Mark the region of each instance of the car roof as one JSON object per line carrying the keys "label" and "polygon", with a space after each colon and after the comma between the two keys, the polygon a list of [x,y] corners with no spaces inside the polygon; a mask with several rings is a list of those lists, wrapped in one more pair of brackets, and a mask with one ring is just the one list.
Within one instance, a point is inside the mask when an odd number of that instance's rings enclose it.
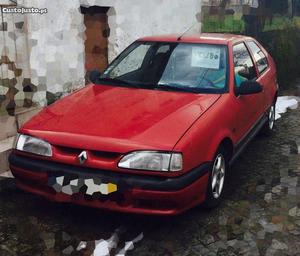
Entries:
{"label": "car roof", "polygon": [[202,33],[198,34],[188,34],[184,35],[176,34],[164,35],[154,36],[144,37],[137,40],[140,41],[150,41],[171,42],[192,43],[199,43],[218,44],[222,44],[226,45],[230,43],[231,42],[235,43],[234,42],[252,39],[253,38],[241,35],[230,34],[220,33]]}

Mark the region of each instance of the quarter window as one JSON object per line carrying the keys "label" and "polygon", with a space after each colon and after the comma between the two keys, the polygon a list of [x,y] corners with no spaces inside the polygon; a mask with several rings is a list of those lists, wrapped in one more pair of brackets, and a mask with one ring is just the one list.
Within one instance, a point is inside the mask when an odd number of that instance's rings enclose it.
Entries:
{"label": "quarter window", "polygon": [[258,68],[258,70],[260,74],[264,72],[268,67],[268,63],[266,55],[265,55],[261,49],[255,42],[251,41],[247,43],[250,49],[254,56],[255,61]]}
{"label": "quarter window", "polygon": [[240,86],[242,82],[249,80],[255,80],[257,77],[255,66],[253,62],[249,52],[244,43],[236,44],[233,48],[234,62],[234,66],[235,78],[236,86],[238,87]]}

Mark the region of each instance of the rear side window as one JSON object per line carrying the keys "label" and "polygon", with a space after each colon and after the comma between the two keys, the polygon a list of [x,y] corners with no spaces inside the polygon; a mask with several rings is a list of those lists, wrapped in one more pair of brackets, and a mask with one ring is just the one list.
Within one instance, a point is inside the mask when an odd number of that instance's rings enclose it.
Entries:
{"label": "rear side window", "polygon": [[253,54],[256,64],[258,68],[258,70],[260,74],[264,72],[268,67],[268,61],[266,56],[261,49],[255,42],[251,41],[247,43],[250,49]]}
{"label": "rear side window", "polygon": [[235,78],[236,86],[239,87],[242,82],[249,80],[255,80],[257,77],[256,69],[249,52],[244,43],[236,44],[233,48],[234,62],[234,66]]}

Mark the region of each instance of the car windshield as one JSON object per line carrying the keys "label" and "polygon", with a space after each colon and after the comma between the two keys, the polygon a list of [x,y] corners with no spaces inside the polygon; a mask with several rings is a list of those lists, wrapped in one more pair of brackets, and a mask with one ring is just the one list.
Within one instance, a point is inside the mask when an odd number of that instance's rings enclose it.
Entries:
{"label": "car windshield", "polygon": [[123,86],[129,86],[141,88],[165,90],[184,91],[198,93],[223,93],[227,92],[227,76],[228,72],[227,51],[227,47],[223,45],[201,44],[158,42],[145,42],[139,41],[134,43],[116,58],[100,77],[99,83]]}

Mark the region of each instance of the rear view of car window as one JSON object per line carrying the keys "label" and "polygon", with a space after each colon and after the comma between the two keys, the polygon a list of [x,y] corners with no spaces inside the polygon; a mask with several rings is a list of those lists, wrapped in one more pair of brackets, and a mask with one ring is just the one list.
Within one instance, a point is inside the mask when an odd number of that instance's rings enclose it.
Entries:
{"label": "rear view of car window", "polygon": [[236,85],[238,88],[242,82],[249,80],[255,80],[257,77],[255,66],[249,53],[244,43],[239,43],[241,44],[238,44],[233,47],[234,63],[234,68]]}
{"label": "rear view of car window", "polygon": [[255,61],[258,68],[260,74],[264,72],[268,67],[268,63],[266,55],[263,52],[258,46],[255,42],[251,41],[247,43],[250,49],[254,56]]}

